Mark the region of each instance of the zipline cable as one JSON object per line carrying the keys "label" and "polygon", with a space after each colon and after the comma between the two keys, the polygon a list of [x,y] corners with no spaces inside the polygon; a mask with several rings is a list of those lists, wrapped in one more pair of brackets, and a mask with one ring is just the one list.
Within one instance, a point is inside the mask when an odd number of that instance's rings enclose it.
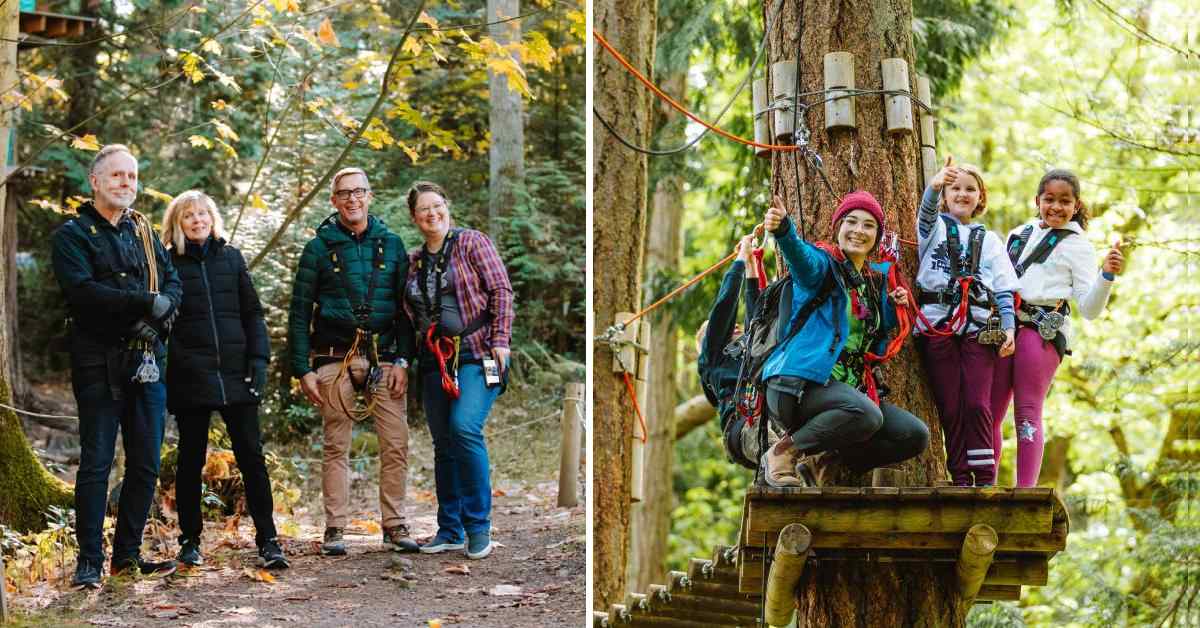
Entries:
{"label": "zipline cable", "polygon": [[[705,125],[701,133],[694,138],[679,146],[671,149],[654,149],[637,146],[625,138],[616,130],[614,125],[604,118],[599,112],[598,108],[593,107],[593,113],[596,118],[617,141],[631,150],[652,156],[668,156],[680,153],[689,149],[700,142],[707,135],[711,128]],[[777,19],[783,0],[776,0],[772,14],[768,14],[765,20],[762,42],[749,70],[725,106],[721,109],[713,123],[715,127],[737,100],[748,85],[752,82],[754,74],[766,50],[768,42],[767,38],[774,20],[772,16]]]}

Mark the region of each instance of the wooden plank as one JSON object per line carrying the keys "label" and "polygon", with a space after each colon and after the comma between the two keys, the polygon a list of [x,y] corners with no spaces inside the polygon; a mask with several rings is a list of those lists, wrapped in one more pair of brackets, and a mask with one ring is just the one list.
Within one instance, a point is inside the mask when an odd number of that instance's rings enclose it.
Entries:
{"label": "wooden plank", "polygon": [[981,523],[1009,533],[1026,534],[1050,534],[1052,527],[1052,509],[1046,505],[1034,502],[985,503],[957,501],[942,503],[914,502],[879,502],[858,500],[853,501],[751,502],[747,521],[749,526],[748,542],[792,523],[805,524],[816,537],[826,532],[843,533],[921,532],[964,533],[974,524]]}
{"label": "wooden plank", "polygon": [[607,614],[599,611],[592,611],[592,628],[609,628],[610,626]]}
{"label": "wooden plank", "polygon": [[20,19],[20,32],[30,34],[39,34],[46,30],[46,17],[37,15],[22,15]]}
{"label": "wooden plank", "polygon": [[728,600],[713,600],[714,604],[706,606],[690,608],[677,607],[674,603],[657,609],[651,613],[634,613],[631,619],[635,621],[644,617],[652,617],[669,618],[699,622],[709,625],[729,625],[754,626],[754,620],[758,615],[757,610],[746,614],[735,613],[729,612],[728,608],[718,605],[721,601],[728,604]]}
{"label": "wooden plank", "polygon": [[995,585],[1012,585],[1045,586],[1048,581],[1048,563],[1046,558],[1022,558],[1005,562],[993,562],[984,581],[984,586]]}
{"label": "wooden plank", "polygon": [[72,38],[81,36],[85,33],[86,27],[86,23],[81,21],[71,21],[69,24],[69,28],[67,36]]}
{"label": "wooden plank", "polygon": [[1010,601],[1020,601],[1021,591],[1021,586],[995,585],[984,585],[980,590],[976,599],[983,600]]}
{"label": "wooden plank", "polygon": [[690,621],[683,619],[668,617],[661,617],[650,615],[639,615],[632,618],[629,622],[620,624],[619,625],[637,628],[708,628],[712,626],[728,626],[732,628],[740,625],[740,623],[726,624],[715,624],[698,621]]}
{"label": "wooden plank", "polygon": [[[837,533],[823,532],[814,534],[813,549],[861,549],[884,550],[953,550],[961,547],[962,533],[941,533],[937,532],[917,533],[890,532],[876,533]],[[1025,554],[1052,554],[1065,549],[1065,536],[1061,537],[1055,534],[1010,534],[1001,532],[997,552]],[[778,532],[764,535],[757,535],[758,542],[743,549],[761,548],[777,541]]]}
{"label": "wooden plank", "polygon": [[59,17],[48,18],[46,32],[46,36],[54,38],[62,37],[68,33],[68,22],[65,18]]}
{"label": "wooden plank", "polygon": [[757,618],[759,614],[758,602],[744,598],[736,599],[720,598],[716,599],[687,593],[681,593],[672,596],[670,606],[676,609],[687,610],[691,609],[702,610],[715,608],[731,614],[746,616],[753,618]]}

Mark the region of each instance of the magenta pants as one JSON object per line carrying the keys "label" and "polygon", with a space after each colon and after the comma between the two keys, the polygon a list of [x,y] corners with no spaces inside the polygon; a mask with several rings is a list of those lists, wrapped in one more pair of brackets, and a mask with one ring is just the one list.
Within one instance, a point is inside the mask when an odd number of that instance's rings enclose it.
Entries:
{"label": "magenta pants", "polygon": [[1017,447],[1017,487],[1036,487],[1043,457],[1044,439],[1042,415],[1044,401],[1060,360],[1052,343],[1044,340],[1033,328],[1020,326],[1016,338],[1016,348],[1013,355],[999,360],[996,364],[991,395],[991,414],[993,418],[993,442],[997,464],[1000,458],[1002,443],[1002,428],[1010,401],[1015,400],[1014,416],[1016,425]]}
{"label": "magenta pants", "polygon": [[966,338],[960,337],[920,336],[918,345],[924,360],[945,438],[948,468],[953,482],[956,486],[992,485],[995,481],[996,457],[993,450],[993,429],[991,396],[993,375],[998,353],[994,347],[980,345],[973,335]]}

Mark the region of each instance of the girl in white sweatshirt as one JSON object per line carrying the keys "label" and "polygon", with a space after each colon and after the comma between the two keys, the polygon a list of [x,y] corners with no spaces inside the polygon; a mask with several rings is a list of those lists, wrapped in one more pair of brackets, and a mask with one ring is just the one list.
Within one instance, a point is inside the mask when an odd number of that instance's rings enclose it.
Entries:
{"label": "girl in white sweatshirt", "polygon": [[1002,442],[1001,430],[1010,400],[1014,399],[1017,442],[1017,487],[1031,487],[1036,485],[1042,461],[1044,440],[1042,417],[1043,404],[1051,382],[1070,341],[1070,300],[1074,300],[1080,313],[1086,319],[1096,318],[1106,305],[1116,275],[1122,272],[1123,258],[1116,243],[1108,252],[1100,269],[1095,264],[1095,250],[1085,234],[1089,213],[1079,197],[1079,179],[1071,171],[1055,169],[1046,173],[1039,183],[1035,200],[1039,215],[1009,233],[1007,251],[1019,277],[1016,349],[1013,355],[1000,359],[995,368],[991,395],[995,459],[999,461]]}

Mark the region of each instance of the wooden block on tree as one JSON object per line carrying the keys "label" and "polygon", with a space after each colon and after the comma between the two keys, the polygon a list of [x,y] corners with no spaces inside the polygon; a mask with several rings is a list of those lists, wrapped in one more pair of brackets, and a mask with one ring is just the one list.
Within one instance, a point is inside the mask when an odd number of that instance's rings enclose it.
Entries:
{"label": "wooden block on tree", "polygon": [[995,585],[1019,585],[1044,586],[1048,581],[1048,557],[1023,557],[1002,562],[994,560],[984,580],[984,586]]}
{"label": "wooden block on tree", "polygon": [[812,535],[806,527],[800,524],[790,524],[780,532],[769,573],[765,596],[765,620],[770,625],[785,625],[790,623],[795,607],[795,590],[801,576],[811,546]]}
{"label": "wooden block on tree", "polygon": [[992,527],[985,524],[975,524],[969,529],[963,542],[959,560],[956,565],[956,575],[960,593],[964,599],[973,600],[977,595],[993,559],[998,542],[998,535]]}
{"label": "wooden block on tree", "polygon": [[986,585],[981,587],[976,599],[981,600],[1010,601],[1020,601],[1021,591],[1020,585],[1013,586],[1001,585]]}

